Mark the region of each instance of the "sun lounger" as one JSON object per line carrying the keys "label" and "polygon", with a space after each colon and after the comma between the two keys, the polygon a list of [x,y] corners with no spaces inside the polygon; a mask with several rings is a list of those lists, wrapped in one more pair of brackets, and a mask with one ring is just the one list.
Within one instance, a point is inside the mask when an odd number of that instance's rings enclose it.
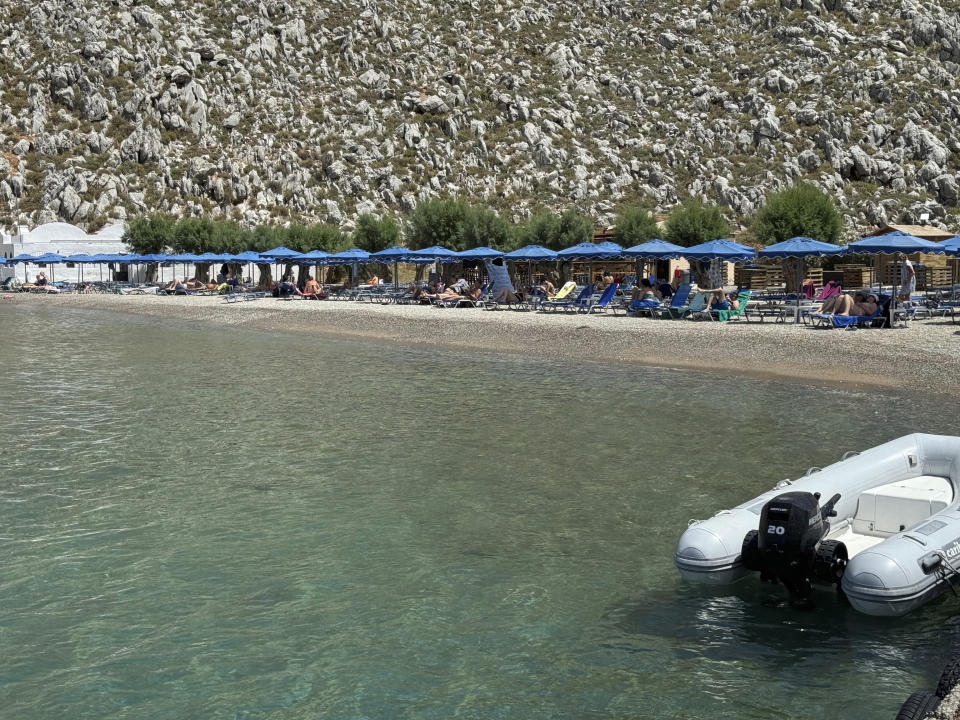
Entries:
{"label": "sun lounger", "polygon": [[590,314],[594,312],[605,312],[609,304],[613,299],[618,288],[618,283],[615,282],[610,284],[598,298],[592,296],[586,300],[584,304],[576,308],[576,311]]}
{"label": "sun lounger", "polygon": [[743,317],[751,298],[751,292],[748,290],[738,292],[738,309],[717,310],[711,309],[711,316],[715,319],[722,322],[728,321],[734,319],[738,319]]}
{"label": "sun lounger", "polygon": [[884,311],[885,304],[881,301],[875,311],[869,315],[863,316],[857,316],[837,315],[829,313],[813,313],[810,317],[812,325],[820,327],[826,327],[838,329],[852,329],[863,326],[868,327],[876,320],[881,318]]}
{"label": "sun lounger", "polygon": [[491,284],[485,284],[480,288],[480,293],[476,299],[465,295],[454,298],[433,299],[434,306],[441,308],[450,308],[465,307],[469,308],[484,307],[489,298],[492,286]]}
{"label": "sun lounger", "polygon": [[628,314],[632,314],[636,317],[640,317],[645,315],[651,318],[667,318],[671,317],[670,312],[674,310],[678,311],[685,306],[690,295],[691,283],[681,283],[671,297],[669,303],[665,302],[655,304],[638,300],[630,304],[627,310]]}
{"label": "sun lounger", "polygon": [[661,313],[661,318],[678,319],[685,318],[693,314],[702,312],[706,306],[708,298],[706,293],[698,292],[690,299],[689,303],[678,308],[671,306],[665,313]]}
{"label": "sun lounger", "polygon": [[594,285],[588,284],[583,287],[575,299],[560,299],[554,298],[540,303],[538,310],[544,311],[549,310],[555,311],[562,309],[564,310],[581,306],[593,295]]}

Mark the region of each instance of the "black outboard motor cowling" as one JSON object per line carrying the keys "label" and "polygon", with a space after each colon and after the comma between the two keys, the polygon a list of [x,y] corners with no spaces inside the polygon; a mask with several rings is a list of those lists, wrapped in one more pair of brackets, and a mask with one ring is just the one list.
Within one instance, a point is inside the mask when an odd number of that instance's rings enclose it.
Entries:
{"label": "black outboard motor cowling", "polygon": [[820,494],[792,491],[780,495],[767,502],[761,510],[759,530],[747,534],[743,542],[742,562],[748,569],[760,571],[762,580],[784,583],[793,599],[806,600],[811,596],[811,582],[839,584],[847,559],[847,550],[841,542],[823,540],[831,528],[826,518],[837,515],[833,507],[841,495],[836,495],[821,508],[819,502]]}

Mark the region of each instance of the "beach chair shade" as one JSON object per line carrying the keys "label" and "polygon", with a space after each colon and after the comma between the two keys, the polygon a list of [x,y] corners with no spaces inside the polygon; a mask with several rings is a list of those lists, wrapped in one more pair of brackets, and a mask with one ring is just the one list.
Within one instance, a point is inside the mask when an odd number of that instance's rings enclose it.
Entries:
{"label": "beach chair shade", "polygon": [[538,245],[529,245],[505,254],[503,258],[512,261],[546,262],[556,260],[558,254],[557,252]]}
{"label": "beach chair shade", "polygon": [[490,260],[495,258],[504,256],[504,252],[485,246],[480,246],[457,253],[460,259],[486,260]]}
{"label": "beach chair shade", "polygon": [[728,239],[718,239],[683,249],[683,257],[696,260],[720,260],[730,262],[741,262],[752,260],[755,255],[755,251],[752,247],[740,244]]}
{"label": "beach chair shade", "polygon": [[623,249],[620,245],[611,242],[595,243],[586,242],[558,251],[556,259],[568,261],[573,260],[603,260],[616,259],[623,256]]}
{"label": "beach chair shade", "polygon": [[662,260],[681,258],[686,248],[665,241],[660,239],[654,239],[647,242],[628,248],[623,251],[624,256],[641,259],[651,259]]}
{"label": "beach chair shade", "polygon": [[460,261],[462,259],[457,252],[441,246],[432,246],[425,248],[411,251],[408,257],[408,261],[421,264],[426,263],[432,263],[438,261],[443,263]]}
{"label": "beach chair shade", "polygon": [[412,251],[408,248],[401,246],[394,246],[371,254],[369,260],[388,264],[398,262],[404,262],[408,256]]}
{"label": "beach chair shade", "polygon": [[273,262],[281,262],[287,260],[293,261],[301,256],[302,254],[298,252],[282,246],[279,246],[270,250],[260,253],[261,256],[268,259]]}
{"label": "beach chair shade", "polygon": [[941,244],[927,240],[899,231],[894,231],[882,235],[865,237],[860,240],[850,243],[844,248],[844,254],[848,255],[859,254],[895,254],[900,253],[907,254],[920,253],[943,254],[945,251]]}
{"label": "beach chair shade", "polygon": [[818,257],[843,254],[843,247],[805,237],[796,237],[762,248],[756,253],[759,258],[802,258],[812,256]]}

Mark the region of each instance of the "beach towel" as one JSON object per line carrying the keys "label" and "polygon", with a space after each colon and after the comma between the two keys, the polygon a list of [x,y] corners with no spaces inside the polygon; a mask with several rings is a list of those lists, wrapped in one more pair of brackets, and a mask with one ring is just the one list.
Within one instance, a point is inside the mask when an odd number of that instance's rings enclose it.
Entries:
{"label": "beach towel", "polygon": [[514,294],[515,290],[505,264],[496,265],[489,261],[485,261],[486,271],[492,286],[491,293],[495,298],[503,289],[507,289]]}
{"label": "beach towel", "polygon": [[842,289],[841,285],[835,281],[830,280],[823,288],[820,293],[816,298],[818,300],[824,300],[836,295],[839,295]]}

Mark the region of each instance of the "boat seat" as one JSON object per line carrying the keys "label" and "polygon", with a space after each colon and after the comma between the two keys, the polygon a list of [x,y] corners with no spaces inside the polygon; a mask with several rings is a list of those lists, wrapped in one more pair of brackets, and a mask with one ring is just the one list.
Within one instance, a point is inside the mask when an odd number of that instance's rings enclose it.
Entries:
{"label": "boat seat", "polygon": [[857,511],[853,519],[853,531],[860,534],[886,537],[911,527],[947,507],[953,500],[953,486],[948,478],[924,475],[866,490],[859,497]]}

